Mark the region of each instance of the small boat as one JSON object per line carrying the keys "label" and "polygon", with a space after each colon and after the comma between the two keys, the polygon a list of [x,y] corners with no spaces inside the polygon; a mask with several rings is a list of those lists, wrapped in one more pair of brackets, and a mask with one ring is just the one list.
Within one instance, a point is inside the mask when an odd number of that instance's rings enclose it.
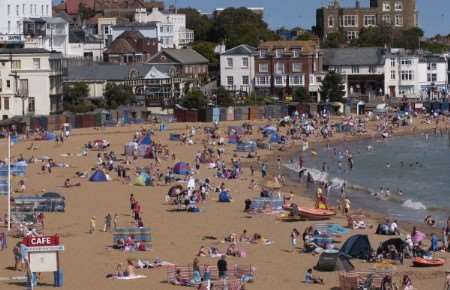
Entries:
{"label": "small boat", "polygon": [[336,213],[334,210],[328,209],[305,208],[304,208],[299,208],[299,212],[300,216],[306,219],[311,220],[323,220],[331,218],[331,217],[336,215]]}
{"label": "small boat", "polygon": [[300,216],[294,216],[287,214],[282,214],[277,217],[277,220],[285,222],[292,222],[303,221],[306,219]]}
{"label": "small boat", "polygon": [[413,261],[413,265],[417,267],[434,267],[441,266],[445,264],[445,260],[440,258],[430,259],[423,258],[419,257],[416,257]]}

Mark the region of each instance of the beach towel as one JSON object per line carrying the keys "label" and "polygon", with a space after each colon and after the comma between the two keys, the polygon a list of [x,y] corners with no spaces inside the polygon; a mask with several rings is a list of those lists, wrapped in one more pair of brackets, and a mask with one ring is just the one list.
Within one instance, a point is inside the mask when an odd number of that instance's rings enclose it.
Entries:
{"label": "beach towel", "polygon": [[144,275],[135,275],[133,276],[123,276],[119,277],[119,276],[112,277],[112,279],[123,280],[130,280],[146,278],[146,276]]}

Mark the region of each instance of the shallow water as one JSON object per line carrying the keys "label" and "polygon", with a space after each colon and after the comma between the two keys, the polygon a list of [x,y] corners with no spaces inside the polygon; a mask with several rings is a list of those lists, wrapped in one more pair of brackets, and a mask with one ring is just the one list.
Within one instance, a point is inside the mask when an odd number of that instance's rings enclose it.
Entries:
{"label": "shallow water", "polygon": [[[421,135],[417,136],[396,137],[385,140],[366,140],[336,145],[330,148],[322,147],[315,150],[318,154],[314,156],[309,152],[302,153],[304,161],[304,167],[309,168],[314,179],[331,181],[335,186],[335,190],[331,194],[330,199],[335,201],[339,195],[339,187],[344,181],[347,186],[347,191],[353,204],[353,208],[365,208],[380,212],[392,218],[411,221],[423,221],[424,217],[429,214],[438,218],[442,223],[450,214],[450,153],[449,138],[445,136],[429,136]],[[380,192],[380,187],[389,188],[391,195],[388,200],[382,200],[373,196],[375,192]],[[294,171],[298,170],[298,155],[293,157],[294,164],[286,164],[286,167]],[[346,155],[351,154],[355,166],[350,170]],[[325,162],[326,172],[321,171]]]}

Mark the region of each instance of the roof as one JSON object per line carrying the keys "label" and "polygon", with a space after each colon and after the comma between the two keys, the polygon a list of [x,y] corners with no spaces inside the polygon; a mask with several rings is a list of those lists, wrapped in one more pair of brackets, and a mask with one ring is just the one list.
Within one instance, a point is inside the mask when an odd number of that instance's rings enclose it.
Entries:
{"label": "roof", "polygon": [[53,17],[42,17],[42,18],[46,23],[53,24],[64,24],[69,22],[65,19],[65,18],[57,16]]}
{"label": "roof", "polygon": [[177,62],[184,65],[195,64],[206,64],[210,61],[204,57],[200,54],[194,50],[190,48],[186,48],[182,49],[164,49],[158,54],[151,59],[150,59],[149,63],[152,63],[152,61],[157,60],[161,54],[165,54]]}
{"label": "roof", "polygon": [[292,41],[288,40],[282,40],[278,41],[267,41],[260,44],[258,48],[266,49],[271,50],[279,48],[291,49],[294,48],[302,48],[303,53],[313,53],[315,49],[319,47],[318,43],[315,41],[309,40],[311,41],[300,41],[296,40]]}
{"label": "roof", "polygon": [[11,48],[13,49],[5,48],[0,48],[0,55],[3,54],[33,54],[44,53],[51,53],[51,51],[41,48]]}
{"label": "roof", "polygon": [[79,81],[115,81],[128,80],[129,78],[130,71],[135,70],[142,79],[147,76],[149,72],[153,72],[153,74],[149,74],[154,78],[158,75],[153,67],[159,72],[163,74],[168,74],[171,65],[161,64],[156,65],[144,64],[138,64],[130,65],[106,63],[100,63],[102,64],[86,65],[68,65],[68,72],[66,77],[66,81],[74,82]]}
{"label": "roof", "polygon": [[221,54],[224,55],[249,55],[253,54],[256,50],[256,48],[246,44],[242,44],[240,45],[235,47],[228,50]]}
{"label": "roof", "polygon": [[376,47],[370,47],[366,48],[343,48],[323,49],[322,51],[324,56],[323,61],[324,66],[351,65],[383,65],[384,61],[385,49]]}
{"label": "roof", "polygon": [[428,63],[432,62],[437,63],[445,63],[446,61],[447,60],[443,57],[438,55],[424,55],[419,58],[419,62],[424,63]]}
{"label": "roof", "polygon": [[124,28],[141,27],[145,27],[156,28],[157,26],[157,22],[151,22],[141,23],[134,22],[130,23],[123,23],[114,25],[113,28]]}
{"label": "roof", "polygon": [[105,51],[105,53],[112,54],[120,54],[133,53],[136,51],[135,50],[129,43],[126,39],[120,38],[121,39],[117,39],[112,43],[110,48]]}

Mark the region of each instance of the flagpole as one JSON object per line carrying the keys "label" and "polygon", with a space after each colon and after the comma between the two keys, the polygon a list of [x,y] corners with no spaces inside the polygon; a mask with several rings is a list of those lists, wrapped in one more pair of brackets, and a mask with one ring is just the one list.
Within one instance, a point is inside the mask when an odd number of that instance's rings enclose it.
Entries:
{"label": "flagpole", "polygon": [[9,133],[8,136],[8,182],[7,186],[8,194],[8,231],[10,231],[11,227],[11,138]]}

